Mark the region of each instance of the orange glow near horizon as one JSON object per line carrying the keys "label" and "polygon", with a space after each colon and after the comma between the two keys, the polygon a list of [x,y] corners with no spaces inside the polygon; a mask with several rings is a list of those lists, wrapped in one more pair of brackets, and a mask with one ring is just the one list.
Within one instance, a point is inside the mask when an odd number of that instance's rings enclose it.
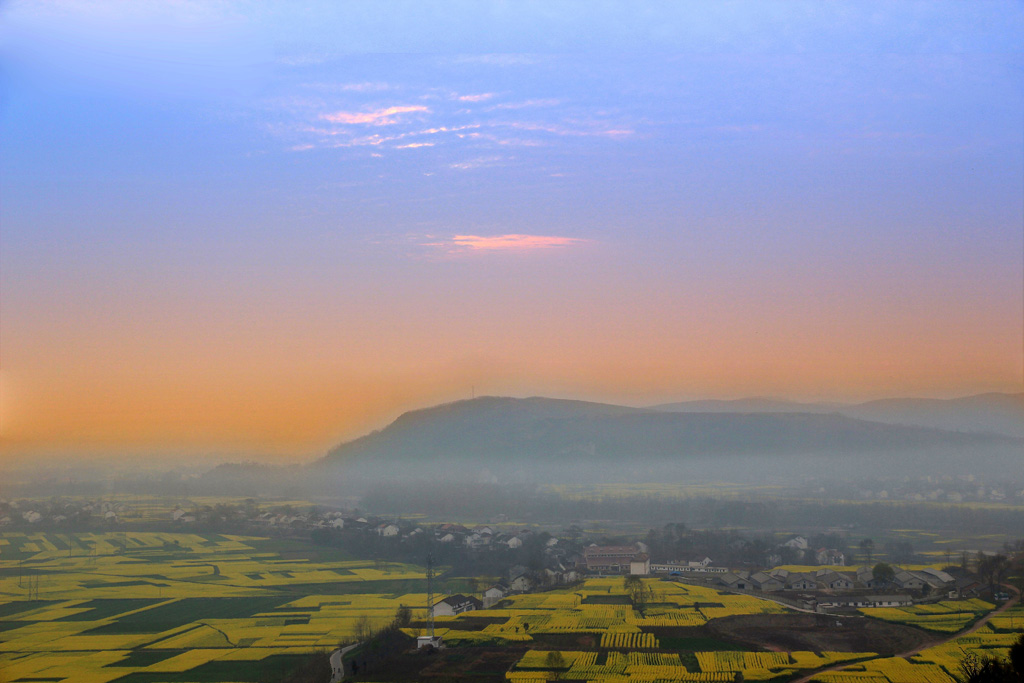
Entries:
{"label": "orange glow near horizon", "polygon": [[876,301],[849,302],[830,312],[828,300],[799,308],[757,297],[744,307],[725,301],[688,310],[648,292],[646,298],[612,282],[596,304],[580,289],[566,286],[558,300],[482,287],[455,299],[433,286],[404,302],[386,301],[371,321],[359,320],[359,307],[339,306],[318,324],[297,322],[298,310],[268,304],[247,322],[220,317],[220,305],[189,310],[167,301],[150,320],[144,316],[75,322],[76,337],[66,337],[41,321],[36,344],[7,353],[13,367],[3,377],[3,449],[9,453],[42,452],[49,449],[120,450],[159,448],[274,454],[283,459],[310,458],[339,442],[383,426],[403,411],[476,395],[544,395],[640,405],[691,398],[733,398],[768,395],[808,400],[862,400],[890,396],[954,396],[985,391],[1017,391],[1012,378],[1021,371],[1012,350],[1019,341],[1004,322],[978,307],[951,322],[887,310]]}

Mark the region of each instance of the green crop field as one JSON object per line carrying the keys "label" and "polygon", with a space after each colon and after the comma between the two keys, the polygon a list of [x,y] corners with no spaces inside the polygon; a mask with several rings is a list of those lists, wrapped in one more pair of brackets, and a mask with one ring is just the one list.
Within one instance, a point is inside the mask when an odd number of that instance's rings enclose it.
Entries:
{"label": "green crop field", "polygon": [[[166,533],[119,532],[90,534],[3,534],[0,545],[0,681],[43,681],[144,683],[266,680],[317,649],[331,650],[342,640],[351,641],[364,616],[376,628],[389,623],[400,605],[414,607],[410,636],[423,634],[426,602],[422,568],[396,564],[380,568],[307,545],[252,537]],[[513,596],[491,608],[436,620],[452,653],[478,646],[515,648],[518,660],[494,673],[510,681],[576,679],[609,683],[655,683],[659,681],[732,681],[740,671],[745,680],[788,680],[830,665],[845,664],[842,669],[819,674],[820,683],[885,683],[950,682],[964,650],[1004,656],[1024,621],[1020,607],[1000,615],[977,632],[904,659],[863,652],[809,651],[753,652],[707,629],[717,620],[730,617],[777,619],[788,609],[772,601],[676,582],[645,579],[646,610],[635,610],[621,577],[591,579],[573,588]],[[949,601],[894,610],[863,610],[870,618],[927,628],[935,640],[975,621],[993,607],[987,602]]]}
{"label": "green crop field", "polygon": [[118,532],[71,534],[2,534],[0,546],[0,681],[33,680],[87,682],[258,681],[276,669],[283,670],[315,649],[333,649],[342,640],[352,640],[357,621],[365,616],[378,628],[389,622],[400,605],[412,606],[421,617],[426,601],[423,568],[392,563],[377,569],[372,562],[339,559],[333,550],[322,553],[327,559],[315,559],[319,549],[300,543],[306,557],[293,560],[297,544],[268,539],[209,534]]}

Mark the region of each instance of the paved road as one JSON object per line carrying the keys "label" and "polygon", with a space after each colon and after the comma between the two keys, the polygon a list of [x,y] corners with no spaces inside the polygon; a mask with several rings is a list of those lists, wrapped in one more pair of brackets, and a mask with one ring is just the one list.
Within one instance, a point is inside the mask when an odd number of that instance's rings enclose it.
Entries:
{"label": "paved road", "polygon": [[[1021,595],[1015,588],[1006,586],[1016,594],[1000,607],[988,613],[971,626],[954,634],[929,641],[913,649],[893,656],[906,658],[911,657],[929,648],[949,642],[958,638],[972,634],[987,624],[991,618],[1009,609],[1020,601]],[[861,664],[871,660],[863,660],[855,663],[841,663],[813,671],[794,681],[791,683],[807,683],[817,676],[824,673],[834,671]]]}
{"label": "paved road", "polygon": [[332,673],[331,683],[339,683],[344,676],[342,659],[344,655],[362,643],[356,643],[341,649],[335,649],[330,656],[330,661]]}

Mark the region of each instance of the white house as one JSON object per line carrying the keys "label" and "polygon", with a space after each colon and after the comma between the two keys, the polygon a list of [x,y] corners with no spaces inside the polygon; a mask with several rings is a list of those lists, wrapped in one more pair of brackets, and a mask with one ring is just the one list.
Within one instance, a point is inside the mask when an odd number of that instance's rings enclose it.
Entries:
{"label": "white house", "polygon": [[845,555],[836,549],[828,549],[822,548],[817,551],[815,556],[816,560],[819,565],[845,566]]}
{"label": "white house", "polygon": [[435,649],[444,649],[445,647],[442,636],[436,636],[422,635],[417,637],[417,649],[422,649],[427,647],[431,647]]}
{"label": "white house", "polygon": [[645,553],[641,553],[630,560],[629,571],[629,575],[646,575],[650,574],[650,557]]}
{"label": "white house", "polygon": [[434,605],[434,616],[454,616],[464,612],[477,610],[482,608],[482,603],[474,597],[457,594],[445,598]]}
{"label": "white house", "polygon": [[450,543],[455,541],[455,535],[449,533],[438,539],[439,542],[446,543]]}
{"label": "white house", "polygon": [[509,583],[509,587],[512,591],[521,592],[526,592],[530,590],[532,586],[531,580],[524,574],[520,574],[513,578]]}
{"label": "white house", "polygon": [[522,547],[523,543],[519,537],[513,536],[506,541],[506,543],[510,549],[514,549]]}
{"label": "white house", "polygon": [[378,527],[378,534],[383,537],[393,537],[398,535],[400,531],[399,526],[392,524],[388,524]]}
{"label": "white house", "polygon": [[500,599],[506,596],[506,589],[502,586],[498,584],[495,584],[486,589],[483,594],[485,599]]}
{"label": "white house", "polygon": [[807,550],[809,546],[807,537],[797,536],[783,543],[784,546],[796,550]]}

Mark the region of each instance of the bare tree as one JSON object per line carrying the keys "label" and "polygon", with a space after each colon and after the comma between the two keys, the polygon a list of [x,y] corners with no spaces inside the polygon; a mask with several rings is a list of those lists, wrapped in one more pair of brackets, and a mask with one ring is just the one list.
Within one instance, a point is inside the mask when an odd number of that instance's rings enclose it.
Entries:
{"label": "bare tree", "polygon": [[863,556],[865,557],[866,564],[870,565],[872,561],[874,546],[873,540],[869,538],[865,538],[859,543],[859,547]]}
{"label": "bare tree", "polygon": [[373,626],[369,616],[364,614],[359,616],[356,620],[354,628],[356,640],[362,642],[370,639],[374,634]]}

